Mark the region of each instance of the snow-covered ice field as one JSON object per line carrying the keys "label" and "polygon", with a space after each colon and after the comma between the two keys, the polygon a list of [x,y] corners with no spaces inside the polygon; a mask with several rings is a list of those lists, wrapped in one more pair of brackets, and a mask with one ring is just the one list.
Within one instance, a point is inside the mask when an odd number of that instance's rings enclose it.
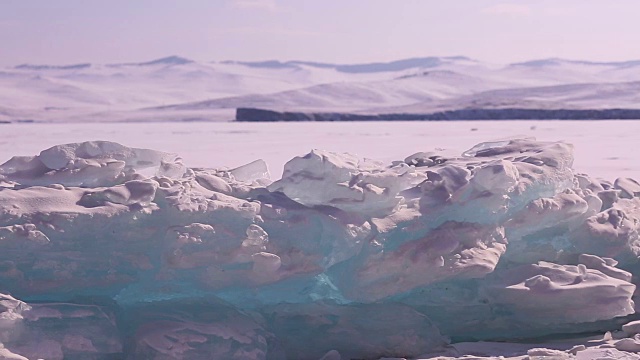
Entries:
{"label": "snow-covered ice field", "polygon": [[382,161],[402,160],[410,153],[441,149],[458,154],[481,142],[516,137],[532,137],[544,141],[564,141],[574,145],[576,170],[609,180],[619,177],[630,177],[640,179],[640,152],[634,151],[640,131],[640,121],[456,121],[452,122],[349,122],[327,123],[238,123],[230,122],[202,123],[132,123],[6,124],[0,125],[0,163],[15,155],[33,155],[46,148],[60,144],[94,140],[114,141],[128,146],[155,149],[177,153],[191,166],[214,167],[236,167],[260,158],[266,161],[275,180],[280,177],[284,163],[295,156],[304,154],[313,149],[347,152]]}
{"label": "snow-covered ice field", "polygon": [[[454,122],[218,123],[173,123],[1,124],[0,163],[20,154],[0,167],[0,277],[0,359],[85,358],[89,354],[125,354],[131,358],[200,358],[337,360],[391,355],[448,359],[464,355],[503,356],[512,359],[639,359],[640,323],[634,321],[640,209],[640,185],[629,178],[640,178],[639,155],[633,149],[640,126],[638,121],[458,121]],[[260,157],[271,166],[271,180],[266,178]],[[469,340],[511,340],[507,343],[463,342]],[[363,161],[342,152],[382,162]]]}
{"label": "snow-covered ice field", "polygon": [[[292,359],[329,360],[391,356],[450,359],[464,355],[497,356],[523,360],[636,359],[640,344],[640,322],[635,322],[635,285],[640,185],[632,180],[598,181],[638,175],[631,149],[639,122],[508,121],[504,122],[247,123],[127,124],[3,124],[0,156],[41,154],[36,157],[16,157],[0,166],[0,265],[0,359],[83,359],[92,354],[138,358]],[[271,163],[275,175],[266,180],[262,162],[235,168],[261,157]],[[354,153],[383,162],[362,161],[350,156],[312,148]],[[115,143],[179,153],[183,160],[164,152],[124,147]],[[576,173],[572,170],[573,149],[557,140],[575,144]],[[510,340],[506,343],[463,342],[471,340]],[[88,139],[114,141],[77,144]],[[280,179],[284,161],[308,153],[287,163]],[[75,143],[44,150],[56,143]],[[435,150],[441,157],[423,153]]]}

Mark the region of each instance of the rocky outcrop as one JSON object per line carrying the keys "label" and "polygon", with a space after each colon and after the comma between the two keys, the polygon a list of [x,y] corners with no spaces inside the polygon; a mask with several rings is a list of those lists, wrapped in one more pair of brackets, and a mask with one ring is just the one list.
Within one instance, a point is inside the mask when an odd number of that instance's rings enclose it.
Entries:
{"label": "rocky outcrop", "polygon": [[254,108],[237,108],[235,121],[252,122],[298,121],[426,121],[471,120],[615,120],[613,119],[624,120],[640,119],[640,109],[536,109],[514,108],[488,109],[467,109],[451,110],[424,114],[412,113],[370,114],[339,113],[333,112],[322,113],[302,112],[281,112],[270,110]]}

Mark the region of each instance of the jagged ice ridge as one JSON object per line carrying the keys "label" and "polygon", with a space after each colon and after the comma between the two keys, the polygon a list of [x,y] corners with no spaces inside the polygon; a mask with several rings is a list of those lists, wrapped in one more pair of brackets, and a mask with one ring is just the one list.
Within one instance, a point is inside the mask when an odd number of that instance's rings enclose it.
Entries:
{"label": "jagged ice ridge", "polygon": [[[316,149],[287,163],[282,178],[272,182],[266,164],[260,160],[235,169],[189,168],[177,155],[98,141],[55,146],[35,156],[15,157],[0,166],[0,294],[0,333],[0,358],[13,359],[335,359],[395,357],[417,357],[450,350],[449,343],[470,340],[510,340],[618,329],[635,314],[634,296],[640,249],[640,183],[623,177],[612,183],[573,172],[572,145],[521,139],[480,144],[456,157],[421,152],[390,164]],[[614,340],[608,345],[622,351],[640,351],[640,337]],[[640,331],[633,322],[624,329],[630,337]]]}

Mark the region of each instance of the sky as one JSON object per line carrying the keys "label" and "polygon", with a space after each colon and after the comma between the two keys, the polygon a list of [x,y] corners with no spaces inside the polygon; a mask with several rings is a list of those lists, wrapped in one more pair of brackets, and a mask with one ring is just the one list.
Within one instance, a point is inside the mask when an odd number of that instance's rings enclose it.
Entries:
{"label": "sky", "polygon": [[414,57],[463,55],[487,62],[504,63],[553,57],[601,61],[616,61],[640,59],[640,48],[637,44],[640,33],[640,0],[530,0],[505,1],[495,0],[111,0],[105,1],[69,0],[0,0],[0,67],[25,63],[40,64],[111,63],[149,60],[170,55],[177,55],[200,61],[238,60],[253,61],[273,59],[352,63],[383,61]]}

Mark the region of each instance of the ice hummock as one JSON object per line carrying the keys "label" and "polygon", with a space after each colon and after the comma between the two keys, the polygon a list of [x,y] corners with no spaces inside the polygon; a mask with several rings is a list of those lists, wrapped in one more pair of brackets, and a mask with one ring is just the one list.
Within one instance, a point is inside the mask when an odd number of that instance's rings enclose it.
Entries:
{"label": "ice hummock", "polygon": [[[31,157],[15,157],[0,166],[0,294],[0,330],[0,359],[81,359],[92,358],[167,359],[335,359],[427,356],[431,354],[464,355],[458,341],[511,341],[615,330],[634,318],[639,249],[640,186],[633,178],[605,182],[572,171],[573,149],[569,144],[520,139],[480,144],[456,157],[423,152],[388,164],[318,149],[289,161],[281,179],[272,182],[266,164],[259,160],[235,169],[190,168],[176,155],[104,142],[58,145]],[[572,350],[597,352],[593,347],[614,347],[618,352],[640,350],[633,323],[625,326],[626,335]],[[543,356],[544,351],[530,350],[532,356]]]}

